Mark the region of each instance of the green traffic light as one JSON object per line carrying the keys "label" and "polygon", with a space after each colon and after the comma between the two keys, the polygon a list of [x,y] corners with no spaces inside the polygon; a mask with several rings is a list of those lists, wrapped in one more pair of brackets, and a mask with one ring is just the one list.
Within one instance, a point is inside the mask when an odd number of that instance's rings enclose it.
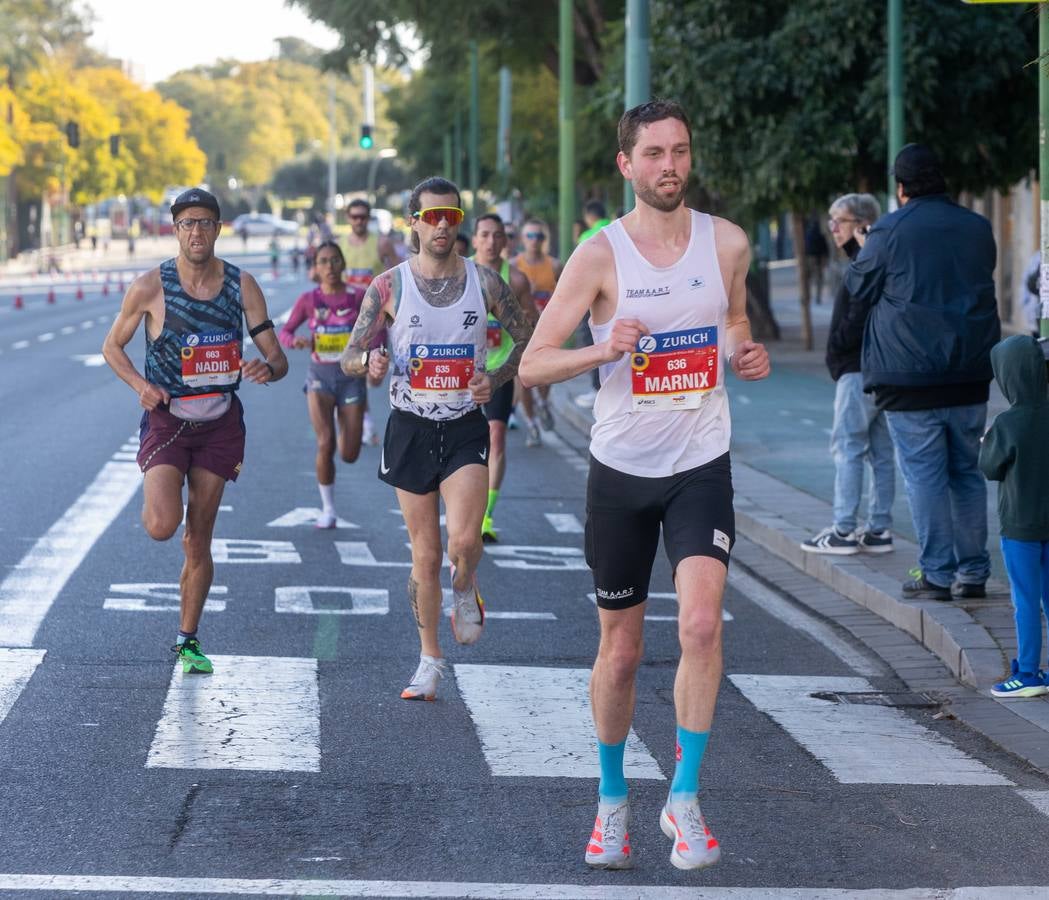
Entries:
{"label": "green traffic light", "polygon": [[359,141],[360,148],[365,149],[370,149],[373,147],[372,126],[369,124],[362,124]]}
{"label": "green traffic light", "polygon": [[371,149],[373,145],[373,139],[369,136],[362,136],[360,140],[360,147],[364,149]]}

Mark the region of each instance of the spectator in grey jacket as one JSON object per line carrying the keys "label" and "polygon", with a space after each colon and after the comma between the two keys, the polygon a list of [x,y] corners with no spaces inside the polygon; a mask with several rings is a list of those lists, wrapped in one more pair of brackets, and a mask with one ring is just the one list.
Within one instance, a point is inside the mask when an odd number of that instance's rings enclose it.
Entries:
{"label": "spectator in grey jacket", "polygon": [[[806,552],[845,555],[864,551],[878,553],[892,552],[891,513],[895,490],[895,461],[892,441],[884,413],[878,409],[872,396],[863,392],[861,368],[861,346],[870,306],[854,298],[842,284],[835,298],[826,351],[827,366],[836,383],[831,448],[835,469],[833,510],[834,523],[800,545]],[[852,260],[860,252],[867,230],[880,216],[880,206],[871,194],[850,193],[837,198],[830,207],[828,227],[836,246]],[[871,476],[866,527],[858,528],[858,518],[866,461],[871,465]]]}

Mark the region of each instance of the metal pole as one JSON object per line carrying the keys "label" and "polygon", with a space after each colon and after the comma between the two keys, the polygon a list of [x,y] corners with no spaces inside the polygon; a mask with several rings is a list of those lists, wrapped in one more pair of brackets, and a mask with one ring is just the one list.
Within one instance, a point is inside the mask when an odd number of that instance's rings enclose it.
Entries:
{"label": "metal pole", "polygon": [[496,152],[496,171],[503,176],[508,176],[510,171],[510,139],[511,117],[511,93],[512,89],[511,74],[509,67],[504,66],[499,69],[499,96],[498,129]]}
{"label": "metal pole", "polygon": [[896,156],[904,144],[903,96],[904,95],[902,52],[902,0],[888,0],[887,19],[888,71],[888,124],[887,161],[888,209],[892,210],[896,209],[895,188],[895,180],[892,173],[892,167]]}
{"label": "metal pole", "polygon": [[374,97],[374,72],[372,64],[366,62],[363,67],[364,93],[363,99],[364,103],[364,123],[370,125],[374,126],[375,122]]}
{"label": "metal pole", "polygon": [[[625,99],[625,109],[630,109],[651,99],[649,46],[650,42],[650,13],[648,0],[627,0],[626,18]],[[623,207],[625,213],[634,208],[634,192],[630,183],[625,181]]]}
{"label": "metal pole", "polygon": [[446,132],[443,138],[443,177],[450,180],[454,180],[453,163],[453,137],[451,132]]}
{"label": "metal pole", "polygon": [[476,41],[470,41],[470,74],[471,80],[470,91],[469,144],[469,169],[470,187],[472,198],[472,214],[475,219],[479,212],[478,192],[480,183],[479,162],[479,60],[478,45]]}
{"label": "metal pole", "polygon": [[461,106],[456,101],[453,123],[453,181],[461,190],[463,186],[463,128]]}
{"label": "metal pole", "polygon": [[335,198],[337,190],[336,165],[337,140],[335,123],[336,101],[336,83],[334,73],[329,73],[328,83],[329,91],[329,145],[328,168],[328,188],[327,209],[334,217],[335,211]]}
{"label": "metal pole", "polygon": [[1039,160],[1041,263],[1039,294],[1041,303],[1039,330],[1042,337],[1049,338],[1049,137],[1046,132],[1049,127],[1049,54],[1049,10],[1046,3],[1039,3]]}
{"label": "metal pole", "polygon": [[567,259],[572,250],[572,226],[575,215],[575,142],[574,119],[574,51],[573,0],[560,0],[559,71],[560,87],[559,110],[559,245],[558,252],[562,260]]}

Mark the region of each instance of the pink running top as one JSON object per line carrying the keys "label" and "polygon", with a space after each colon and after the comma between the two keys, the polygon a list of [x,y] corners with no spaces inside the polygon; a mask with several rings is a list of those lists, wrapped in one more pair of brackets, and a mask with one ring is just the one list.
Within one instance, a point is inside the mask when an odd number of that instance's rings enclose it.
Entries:
{"label": "pink running top", "polygon": [[[352,287],[335,294],[326,294],[318,287],[302,294],[296,301],[286,322],[281,329],[278,336],[282,346],[293,348],[295,331],[306,321],[313,337],[313,346],[311,357],[315,362],[336,364],[348,343],[364,297],[364,291]],[[386,341],[386,330],[382,329],[372,342],[370,350],[384,345]]]}

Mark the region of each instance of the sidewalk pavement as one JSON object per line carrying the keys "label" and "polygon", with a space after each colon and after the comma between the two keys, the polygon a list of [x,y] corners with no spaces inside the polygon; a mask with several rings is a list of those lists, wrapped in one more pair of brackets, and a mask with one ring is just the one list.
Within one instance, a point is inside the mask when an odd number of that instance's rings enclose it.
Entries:
{"label": "sidewalk pavement", "polygon": [[[1000,701],[990,696],[989,686],[1002,678],[1017,650],[1009,585],[993,578],[987,582],[987,599],[945,602],[904,600],[899,590],[908,570],[917,564],[917,545],[895,534],[893,553],[832,556],[802,552],[800,543],[834,520],[830,503],[753,467],[733,451],[737,544],[733,558],[748,568],[761,567],[758,546],[783,561],[754,574],[850,631],[889,662],[912,690],[926,691],[948,702],[946,709],[1011,752],[1049,773],[1049,700]],[[803,351],[787,303],[773,305],[783,330],[783,340],[769,343],[773,379],[778,371],[811,371],[821,366],[825,336],[817,330],[815,353]],[[588,435],[593,421],[592,409],[579,406],[574,399],[590,390],[589,374],[553,387],[552,396],[556,419]],[[997,542],[998,524],[994,516],[989,523],[989,542]],[[829,319],[829,304],[813,308],[819,320]],[[743,427],[734,415],[736,433]],[[733,386],[731,376],[728,388],[731,401]]]}

